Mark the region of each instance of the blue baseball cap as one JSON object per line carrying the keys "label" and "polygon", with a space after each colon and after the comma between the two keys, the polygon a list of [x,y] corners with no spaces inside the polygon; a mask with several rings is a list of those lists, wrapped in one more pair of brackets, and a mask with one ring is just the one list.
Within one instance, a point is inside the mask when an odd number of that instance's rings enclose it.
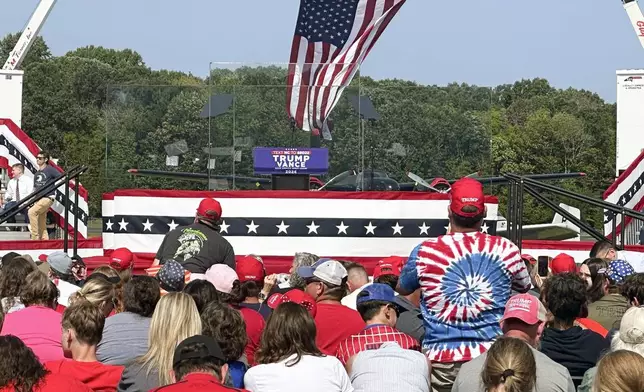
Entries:
{"label": "blue baseball cap", "polygon": [[356,299],[356,304],[360,304],[369,301],[381,301],[390,303],[395,304],[395,293],[393,289],[388,285],[380,283],[374,283],[361,290]]}

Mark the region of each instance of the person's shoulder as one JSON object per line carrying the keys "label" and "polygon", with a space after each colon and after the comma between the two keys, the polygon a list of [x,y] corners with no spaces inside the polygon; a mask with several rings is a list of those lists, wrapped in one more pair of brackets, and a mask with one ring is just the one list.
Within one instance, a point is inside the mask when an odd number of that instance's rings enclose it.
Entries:
{"label": "person's shoulder", "polygon": [[60,374],[54,373],[50,373],[45,376],[44,382],[39,390],[42,392],[56,391],[77,392],[82,392],[91,391],[93,390],[86,385],[72,377]]}
{"label": "person's shoulder", "polygon": [[463,375],[474,374],[479,374],[482,368],[485,363],[487,356],[487,352],[484,353],[469,361],[464,363],[461,367],[460,371]]}
{"label": "person's shoulder", "polygon": [[60,369],[63,365],[63,363],[69,361],[66,359],[61,359],[57,360],[51,360],[44,363],[45,368],[50,371],[54,373],[59,373]]}
{"label": "person's shoulder", "polygon": [[562,373],[569,373],[566,367],[560,364],[553,360],[547,355],[540,351],[532,347],[530,347],[534,355],[537,366],[541,365],[545,365],[551,370],[556,370]]}
{"label": "person's shoulder", "polygon": [[250,320],[259,322],[259,320],[263,321],[264,317],[257,311],[248,307],[242,306],[237,307],[237,308],[243,316],[246,321],[246,317]]}

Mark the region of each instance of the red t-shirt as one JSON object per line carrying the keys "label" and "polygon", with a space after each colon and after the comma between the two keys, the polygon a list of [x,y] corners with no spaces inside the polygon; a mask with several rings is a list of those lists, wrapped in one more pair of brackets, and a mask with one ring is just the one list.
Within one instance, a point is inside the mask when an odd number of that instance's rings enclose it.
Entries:
{"label": "red t-shirt", "polygon": [[116,391],[116,390],[125,366],[106,365],[99,362],[82,362],[71,360],[57,360],[46,362],[45,367],[53,373],[71,377],[83,383],[95,391]]}
{"label": "red t-shirt", "polygon": [[230,392],[234,391],[243,392],[249,392],[246,390],[223,386],[221,382],[217,378],[212,375],[203,373],[194,373],[184,376],[182,380],[176,383],[150,390],[150,392],[154,392],[158,391],[163,392],[201,391],[224,392]]}
{"label": "red t-shirt", "polygon": [[351,357],[363,351],[371,349],[376,349],[386,342],[396,342],[401,348],[421,351],[420,343],[416,339],[389,326],[385,325],[369,325],[358,334],[350,336],[339,345],[336,356],[345,366]]}
{"label": "red t-shirt", "polygon": [[246,355],[248,363],[251,367],[255,364],[254,360],[254,356],[259,347],[261,336],[265,326],[265,321],[259,312],[248,308],[239,307],[235,307],[235,309],[239,310],[246,324],[247,343],[244,351]]}
{"label": "red t-shirt", "polygon": [[[92,392],[91,388],[76,380],[70,377],[52,373],[48,373],[33,390],[35,392]],[[14,392],[15,390],[13,386],[7,386],[0,388],[0,392]]]}
{"label": "red t-shirt", "polygon": [[340,343],[352,335],[360,333],[365,327],[365,323],[358,312],[339,303],[332,303],[325,302],[317,304],[317,310],[315,318],[317,333],[316,343],[319,349],[325,354],[335,356]]}

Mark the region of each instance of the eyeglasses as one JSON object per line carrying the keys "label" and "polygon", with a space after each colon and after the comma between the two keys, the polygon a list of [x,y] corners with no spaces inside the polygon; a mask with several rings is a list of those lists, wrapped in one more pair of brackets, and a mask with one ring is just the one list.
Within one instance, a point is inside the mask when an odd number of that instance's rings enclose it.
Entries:
{"label": "eyeglasses", "polygon": [[45,160],[46,158],[42,156],[37,156],[36,159],[39,160]]}

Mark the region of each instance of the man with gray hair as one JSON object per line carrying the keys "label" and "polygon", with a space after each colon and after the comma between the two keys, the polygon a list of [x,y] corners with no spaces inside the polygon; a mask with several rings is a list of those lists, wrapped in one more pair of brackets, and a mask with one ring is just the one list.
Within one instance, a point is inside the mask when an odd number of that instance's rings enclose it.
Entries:
{"label": "man with gray hair", "polygon": [[264,286],[258,297],[260,301],[264,301],[273,294],[277,293],[284,294],[294,288],[300,289],[304,290],[306,284],[303,278],[297,274],[297,269],[300,267],[307,267],[312,265],[319,260],[318,256],[310,253],[302,252],[295,253],[295,255],[288,275],[275,274],[267,275],[264,280]]}

